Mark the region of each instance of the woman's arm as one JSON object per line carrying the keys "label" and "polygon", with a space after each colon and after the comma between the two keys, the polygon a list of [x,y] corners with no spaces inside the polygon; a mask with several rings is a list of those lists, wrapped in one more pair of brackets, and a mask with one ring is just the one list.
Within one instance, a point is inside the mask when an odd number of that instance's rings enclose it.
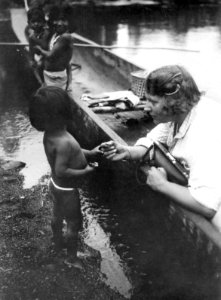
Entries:
{"label": "woman's arm", "polygon": [[146,183],[154,190],[163,194],[167,196],[177,203],[184,207],[188,209],[204,216],[205,217],[210,219],[215,215],[216,211],[205,206],[201,204],[192,197],[188,188],[175,183],[170,182],[167,180],[166,173],[164,169],[162,170],[161,168],[151,167],[148,172],[147,179]]}
{"label": "woman's arm", "polygon": [[113,161],[126,160],[139,160],[144,156],[147,151],[147,148],[143,146],[131,146],[123,145],[119,143],[114,141],[111,141],[106,143],[102,143],[100,146],[101,151],[103,152],[103,156],[108,159]]}

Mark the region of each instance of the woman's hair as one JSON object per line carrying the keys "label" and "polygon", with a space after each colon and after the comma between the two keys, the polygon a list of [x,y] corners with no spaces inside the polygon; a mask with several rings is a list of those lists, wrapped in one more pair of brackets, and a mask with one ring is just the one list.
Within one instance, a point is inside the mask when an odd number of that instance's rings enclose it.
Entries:
{"label": "woman's hair", "polygon": [[30,102],[29,109],[29,115],[30,121],[33,127],[40,131],[44,131],[48,128],[54,129],[58,129],[62,128],[67,125],[70,120],[72,120],[72,108],[71,101],[72,101],[67,92],[58,87],[49,86],[38,89],[32,98]]}
{"label": "woman's hair", "polygon": [[185,112],[190,111],[193,106],[199,101],[202,94],[199,90],[196,83],[193,78],[190,74],[184,67],[176,65],[168,65],[155,70],[150,73],[147,77],[145,83],[146,93],[155,96],[164,97],[165,101],[165,105],[169,108],[172,113],[177,114]]}

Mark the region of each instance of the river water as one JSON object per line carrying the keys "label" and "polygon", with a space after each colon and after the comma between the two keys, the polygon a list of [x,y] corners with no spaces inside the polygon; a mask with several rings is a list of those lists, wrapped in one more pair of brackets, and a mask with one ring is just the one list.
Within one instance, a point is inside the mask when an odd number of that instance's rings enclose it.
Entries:
{"label": "river water", "polygon": [[[137,196],[135,208],[132,194],[130,199],[124,197],[124,190],[120,194],[120,199],[109,186],[100,181],[89,184],[80,191],[82,198],[82,209],[84,216],[84,228],[83,235],[86,242],[91,246],[100,251],[102,257],[101,266],[104,281],[127,298],[136,299],[211,299],[216,300],[220,299],[220,274],[221,266],[218,259],[208,258],[204,251],[199,252],[190,236],[187,241],[185,237],[185,226],[178,221],[176,213],[163,203],[152,203],[145,202]],[[169,10],[146,10],[136,14],[117,12],[96,12],[92,9],[74,9],[72,19],[72,28],[99,43],[113,45],[177,48],[184,50],[194,50],[200,52],[166,50],[118,49],[112,51],[135,62],[146,68],[154,68],[162,64],[177,63],[182,63],[192,72],[200,86],[218,99],[220,51],[221,46],[220,35],[220,8],[208,7],[202,7],[197,9]],[[31,128],[27,115],[27,108],[30,92],[33,88],[30,75],[24,76],[25,61],[21,52],[2,47],[0,53],[0,157],[24,161],[27,165],[22,171],[24,178],[24,188],[30,188],[38,182],[41,176],[49,172],[42,145],[42,134]],[[1,41],[8,41],[12,35],[8,34],[8,22],[0,22]],[[211,251],[211,245],[206,245],[206,251]],[[194,235],[198,234],[192,229]]]}
{"label": "river water", "polygon": [[[114,49],[113,52],[126,58],[146,69],[151,70],[163,65],[174,64],[180,64],[184,66],[191,72],[200,88],[208,93],[208,95],[218,100],[220,99],[220,77],[221,55],[221,6],[199,7],[161,9],[144,9],[137,14],[130,11],[123,14],[120,10],[110,11],[100,11],[98,15],[92,10],[84,10],[80,12],[76,9],[72,19],[72,28],[95,41],[104,45],[114,45],[125,48]],[[141,49],[128,49],[125,47],[132,47],[135,46]],[[143,46],[150,49],[142,49]],[[158,49],[163,47],[163,51]]]}

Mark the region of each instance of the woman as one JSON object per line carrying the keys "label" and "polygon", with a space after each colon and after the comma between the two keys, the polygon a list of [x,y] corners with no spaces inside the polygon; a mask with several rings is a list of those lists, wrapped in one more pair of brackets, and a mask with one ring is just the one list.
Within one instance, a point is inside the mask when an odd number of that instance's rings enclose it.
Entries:
{"label": "woman", "polygon": [[148,76],[145,83],[147,102],[145,109],[152,117],[154,122],[157,126],[147,134],[147,136],[138,140],[134,146],[124,146],[114,142],[110,143],[108,148],[104,149],[104,156],[108,159],[115,161],[124,159],[135,160],[140,160],[145,154],[154,141],[158,141],[167,145],[172,155],[184,163],[189,170],[189,174],[188,187],[182,186],[178,184],[170,182],[164,169],[160,168],[152,167],[145,172],[147,176],[146,183],[154,190],[168,196],[180,205],[200,214],[211,220],[218,229],[221,225],[217,212],[221,203],[221,136],[220,132],[221,128],[221,105],[203,96],[200,92],[192,76],[182,66],[172,65],[159,68],[151,72]]}

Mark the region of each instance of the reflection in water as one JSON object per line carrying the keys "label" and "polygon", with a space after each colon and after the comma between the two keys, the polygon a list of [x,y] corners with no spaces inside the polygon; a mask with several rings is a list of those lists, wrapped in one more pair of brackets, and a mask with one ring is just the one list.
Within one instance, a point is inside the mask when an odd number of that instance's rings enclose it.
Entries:
{"label": "reflection in water", "polygon": [[[40,177],[48,171],[48,166],[43,151],[42,138],[42,134],[38,132],[31,127],[27,113],[28,99],[36,86],[33,81],[33,75],[27,71],[27,61],[24,57],[22,51],[11,47],[2,46],[0,50],[0,73],[1,77],[0,84],[0,157],[10,160],[11,159],[22,161],[26,163],[26,167],[22,170],[22,174],[25,176],[24,187],[27,188],[37,183]],[[3,22],[0,25],[4,27],[0,29],[2,33],[1,38],[6,42],[8,37],[11,37],[11,32]]]}
{"label": "reflection in water", "polygon": [[[73,10],[72,26],[76,28],[76,31],[83,34],[101,44],[124,46],[133,46],[182,49],[186,51],[130,49],[113,49],[114,53],[124,57],[149,70],[156,68],[163,65],[174,64],[180,64],[186,67],[193,75],[200,88],[208,93],[208,95],[220,101],[220,77],[221,55],[221,6],[211,7],[198,6],[194,7],[178,9],[160,9],[154,10],[148,9],[137,15],[131,12],[123,14],[119,9],[115,13],[109,12],[98,15],[94,10],[84,11],[79,13],[78,9]],[[196,50],[200,52],[188,52],[188,50]]]}
{"label": "reflection in water", "polygon": [[[48,166],[45,159],[42,141],[42,133],[39,133],[31,127],[27,113],[27,109],[28,99],[26,94],[22,92],[22,86],[18,79],[20,77],[14,72],[14,68],[10,69],[3,69],[6,75],[3,87],[0,92],[0,100],[1,98],[0,107],[0,156],[6,159],[13,159],[22,161],[26,163],[26,167],[20,172],[25,176],[24,185],[25,188],[30,187],[38,182],[39,178],[48,172]],[[14,77],[10,76],[14,73]],[[13,57],[13,52],[10,53]],[[18,54],[14,53],[15,57]],[[2,50],[1,55],[4,53]]]}
{"label": "reflection in water", "polygon": [[103,205],[99,206],[95,203],[97,199],[93,199],[90,193],[88,196],[87,191],[83,190],[81,191],[82,201],[82,209],[85,219],[85,226],[83,234],[85,242],[90,246],[100,252],[102,260],[101,263],[101,271],[105,276],[105,281],[110,287],[115,289],[123,295],[128,298],[131,296],[131,291],[132,287],[125,273],[125,269],[126,267],[123,262],[110,240],[111,234],[108,228],[105,230],[105,225],[99,223],[102,223],[101,220],[105,223],[108,218],[112,218],[112,222],[114,222],[113,217],[110,212],[110,210],[102,206]]}

